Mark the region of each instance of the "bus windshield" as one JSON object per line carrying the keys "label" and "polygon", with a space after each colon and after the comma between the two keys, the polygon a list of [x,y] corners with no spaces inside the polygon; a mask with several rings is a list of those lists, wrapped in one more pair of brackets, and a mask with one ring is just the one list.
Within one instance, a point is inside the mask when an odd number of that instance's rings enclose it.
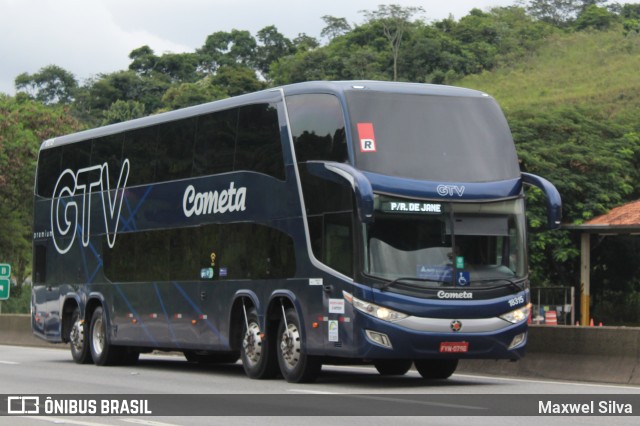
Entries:
{"label": "bus windshield", "polygon": [[521,177],[514,144],[505,118],[496,102],[491,97],[459,97],[352,90],[346,93],[348,108],[350,114],[356,164],[357,169],[388,175],[424,180],[459,182],[482,182],[514,179]]}
{"label": "bus windshield", "polygon": [[431,288],[447,286],[492,287],[512,284],[526,277],[526,260],[524,210],[523,200],[519,199],[494,203],[478,204],[415,202],[404,201],[378,196],[376,200],[377,208],[375,222],[365,227],[365,274],[390,282],[396,280],[410,282],[412,286]]}

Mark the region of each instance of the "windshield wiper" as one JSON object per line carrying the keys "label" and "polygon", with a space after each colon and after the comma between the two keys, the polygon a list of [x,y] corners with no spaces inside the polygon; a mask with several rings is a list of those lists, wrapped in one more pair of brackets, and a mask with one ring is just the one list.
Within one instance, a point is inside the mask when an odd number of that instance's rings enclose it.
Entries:
{"label": "windshield wiper", "polygon": [[[412,281],[428,282],[443,283],[447,281],[426,278],[410,277],[399,277],[382,285],[380,289],[382,292],[389,288],[405,280]],[[405,283],[406,284],[411,286],[411,284]],[[417,287],[416,285],[411,287]]]}

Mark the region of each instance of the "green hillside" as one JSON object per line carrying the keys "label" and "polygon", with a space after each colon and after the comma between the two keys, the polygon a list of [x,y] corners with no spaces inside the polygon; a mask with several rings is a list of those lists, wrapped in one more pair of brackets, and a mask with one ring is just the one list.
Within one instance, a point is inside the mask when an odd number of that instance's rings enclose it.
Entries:
{"label": "green hillside", "polygon": [[537,51],[516,66],[469,76],[455,83],[461,86],[482,90],[494,96],[502,105],[506,112],[537,107],[542,108],[564,105],[575,105],[596,112],[602,117],[609,118],[619,123],[632,124],[636,112],[640,106],[640,39],[639,34],[624,36],[621,26],[606,32],[599,31],[579,32],[567,34],[561,33],[554,35]]}

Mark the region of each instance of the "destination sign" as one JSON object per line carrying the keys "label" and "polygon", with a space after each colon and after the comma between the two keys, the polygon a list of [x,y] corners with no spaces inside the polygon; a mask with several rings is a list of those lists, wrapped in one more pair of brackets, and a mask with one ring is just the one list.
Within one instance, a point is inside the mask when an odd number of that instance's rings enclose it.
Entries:
{"label": "destination sign", "polygon": [[384,212],[415,213],[428,214],[438,214],[442,213],[442,205],[437,203],[413,202],[394,201],[392,202],[385,202],[381,203],[381,210]]}

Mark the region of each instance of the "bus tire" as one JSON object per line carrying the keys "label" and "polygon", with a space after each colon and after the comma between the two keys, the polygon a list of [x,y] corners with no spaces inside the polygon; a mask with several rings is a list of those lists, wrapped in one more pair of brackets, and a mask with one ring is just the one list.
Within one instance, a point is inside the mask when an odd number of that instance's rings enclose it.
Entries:
{"label": "bus tire", "polygon": [[119,363],[122,357],[122,352],[121,348],[110,344],[106,326],[106,315],[101,307],[97,307],[93,313],[90,326],[90,332],[89,336],[91,356],[95,364],[100,366],[113,365]]}
{"label": "bus tire", "polygon": [[391,375],[403,375],[407,373],[412,365],[412,360],[392,359],[374,360],[374,365],[379,374],[384,376]]}
{"label": "bus tire", "polygon": [[282,374],[286,381],[292,383],[302,383],[315,381],[321,370],[322,366],[321,359],[316,356],[312,356],[302,352],[301,347],[302,343],[300,322],[297,313],[294,309],[289,309],[285,312],[286,324],[284,320],[281,320],[278,330],[276,343],[278,363]]}
{"label": "bus tire", "polygon": [[247,376],[253,379],[269,379],[274,377],[277,373],[277,363],[275,357],[275,352],[273,346],[272,339],[260,329],[258,315],[254,307],[247,311],[247,316],[248,330],[247,324],[243,325],[243,329],[240,354],[241,356],[243,368]]}
{"label": "bus tire", "polygon": [[414,364],[417,370],[424,379],[447,379],[454,373],[458,364],[458,359],[428,359],[426,360],[415,360]]}
{"label": "bus tire", "polygon": [[88,336],[88,329],[86,321],[81,316],[79,307],[76,307],[72,314],[71,323],[71,328],[69,336],[70,348],[73,360],[79,364],[87,364],[92,362],[92,360],[89,349]]}

